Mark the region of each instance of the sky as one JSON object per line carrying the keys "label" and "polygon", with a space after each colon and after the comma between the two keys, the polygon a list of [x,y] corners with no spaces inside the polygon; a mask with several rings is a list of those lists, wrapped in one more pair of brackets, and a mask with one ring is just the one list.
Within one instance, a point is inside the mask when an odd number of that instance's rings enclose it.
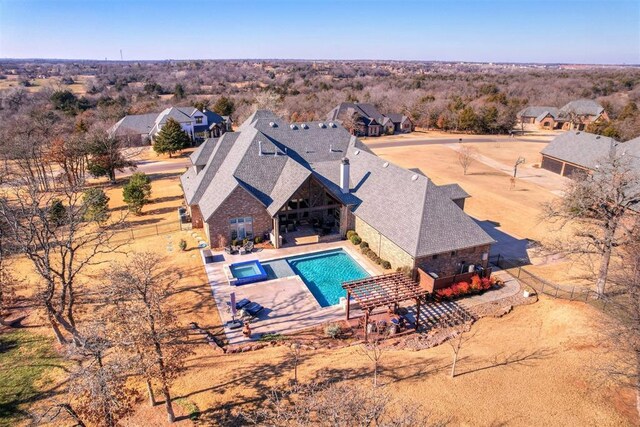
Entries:
{"label": "sky", "polygon": [[186,59],[361,59],[490,62],[584,63],[593,64],[640,64],[640,0],[386,0],[224,0],[0,0],[0,58],[120,59],[120,49],[125,60]]}

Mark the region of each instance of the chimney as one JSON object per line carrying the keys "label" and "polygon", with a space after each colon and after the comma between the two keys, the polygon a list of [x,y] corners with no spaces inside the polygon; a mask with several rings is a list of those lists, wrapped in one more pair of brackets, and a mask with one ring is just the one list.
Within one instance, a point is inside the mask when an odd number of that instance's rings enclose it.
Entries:
{"label": "chimney", "polygon": [[259,152],[259,156],[262,156],[263,155],[262,146],[262,141],[258,141]]}
{"label": "chimney", "polygon": [[349,193],[350,170],[350,166],[348,158],[344,157],[341,161],[340,168],[340,187],[343,194]]}

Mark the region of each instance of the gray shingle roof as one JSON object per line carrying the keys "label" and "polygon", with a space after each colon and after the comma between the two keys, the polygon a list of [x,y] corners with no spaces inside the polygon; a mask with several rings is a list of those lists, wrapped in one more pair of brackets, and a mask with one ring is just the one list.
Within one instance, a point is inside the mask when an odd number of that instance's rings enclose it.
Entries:
{"label": "gray shingle roof", "polygon": [[522,118],[537,118],[545,113],[551,114],[554,118],[558,116],[559,112],[559,109],[555,107],[541,106],[530,106],[525,108],[517,113],[517,117]]}
{"label": "gray shingle roof", "polygon": [[142,115],[127,115],[116,123],[109,131],[116,136],[134,134],[148,134],[153,127],[158,114],[144,114]]}
{"label": "gray shingle roof", "polygon": [[192,164],[198,166],[205,166],[219,138],[212,138],[210,139],[206,139],[197,149],[193,151],[189,157]]}
{"label": "gray shingle roof", "polygon": [[439,186],[439,188],[443,194],[447,197],[452,200],[456,200],[463,199],[470,197],[470,196],[461,186],[456,183],[448,184]]}
{"label": "gray shingle roof", "polygon": [[[298,188],[311,176],[317,179],[341,202],[350,206],[354,214],[372,226],[407,252],[416,257],[492,243],[492,239],[473,222],[451,199],[449,193],[466,193],[457,186],[438,187],[425,176],[389,163],[373,154],[363,143],[339,126],[330,126],[325,122],[307,122],[304,127],[300,122],[293,127],[270,112],[258,110],[241,125],[237,132],[225,134],[216,144],[212,139],[205,142],[215,147],[198,149],[196,160],[205,155],[205,149],[211,153],[203,170],[196,174],[194,166],[181,177],[188,204],[198,204],[205,220],[209,219],[232,192],[240,186],[262,203],[270,215],[274,216]],[[350,192],[344,195],[339,188],[340,160],[345,156],[350,159]]]}
{"label": "gray shingle roof", "polygon": [[609,155],[610,151],[615,147],[616,142],[614,139],[585,132],[580,132],[570,131],[562,134],[553,139],[541,152],[541,154],[591,169],[593,169],[599,160]]}
{"label": "gray shingle roof", "polygon": [[601,114],[605,109],[598,103],[592,100],[586,99],[579,99],[568,103],[560,109],[560,113],[565,115],[571,113],[578,115],[584,115],[597,116]]}

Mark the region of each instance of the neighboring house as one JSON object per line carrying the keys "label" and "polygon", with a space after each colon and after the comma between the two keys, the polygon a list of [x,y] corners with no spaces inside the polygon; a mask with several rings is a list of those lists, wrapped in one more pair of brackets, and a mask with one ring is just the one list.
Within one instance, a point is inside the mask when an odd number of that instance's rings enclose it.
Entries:
{"label": "neighboring house", "polygon": [[542,168],[566,177],[575,177],[595,169],[600,161],[608,157],[611,153],[628,156],[637,166],[640,174],[640,137],[626,142],[619,142],[611,138],[580,131],[577,132],[566,132],[556,137],[541,151],[542,157]]}
{"label": "neighboring house", "polygon": [[561,108],[538,106],[531,106],[524,109],[516,114],[520,124],[534,124],[541,129],[584,130],[589,124],[604,121],[609,121],[609,117],[604,109],[601,105],[594,101],[586,99],[582,99],[570,102]]}
{"label": "neighboring house", "polygon": [[194,141],[201,141],[207,138],[215,138],[219,137],[226,132],[231,130],[231,121],[229,117],[221,116],[206,109],[201,111],[193,107],[170,107],[159,113],[137,115],[127,115],[119,121],[110,129],[110,134],[118,136],[139,136],[142,141],[151,141],[156,134],[160,131],[169,118],[172,118],[180,123],[181,127],[190,137]]}
{"label": "neighboring house", "polygon": [[411,121],[408,117],[401,114],[391,114],[387,116],[380,113],[373,104],[349,103],[343,102],[328,113],[327,120],[342,123],[346,120],[353,120],[356,124],[354,131],[355,136],[378,136],[383,134],[408,133],[413,130],[413,125]]}
{"label": "neighboring house", "polygon": [[223,247],[236,239],[266,237],[278,249],[293,227],[315,233],[344,237],[348,229],[354,229],[380,257],[391,262],[393,268],[406,266],[414,270],[418,267],[441,276],[447,276],[467,271],[472,264],[487,267],[490,247],[494,241],[462,209],[467,194],[456,184],[439,186],[422,174],[396,166],[376,156],[359,140],[334,122],[287,123],[269,111],[258,110],[237,129],[217,139],[209,139],[191,155],[192,166],[180,178],[194,227],[204,229],[211,247]]}

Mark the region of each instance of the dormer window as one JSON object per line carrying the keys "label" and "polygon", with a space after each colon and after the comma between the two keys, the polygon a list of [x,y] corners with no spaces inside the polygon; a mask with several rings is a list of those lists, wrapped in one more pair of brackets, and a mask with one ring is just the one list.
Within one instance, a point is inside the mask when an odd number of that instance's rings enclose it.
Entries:
{"label": "dormer window", "polygon": [[203,120],[203,117],[201,116],[196,116],[195,119],[196,124],[202,124]]}

